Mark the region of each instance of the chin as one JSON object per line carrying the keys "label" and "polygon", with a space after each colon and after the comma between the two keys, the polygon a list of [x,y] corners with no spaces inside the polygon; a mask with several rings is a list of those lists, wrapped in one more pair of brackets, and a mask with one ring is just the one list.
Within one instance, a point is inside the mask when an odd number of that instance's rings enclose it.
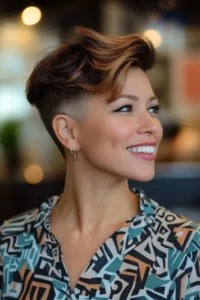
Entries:
{"label": "chin", "polygon": [[155,174],[154,170],[153,172],[145,173],[145,169],[144,172],[140,172],[140,174],[138,171],[138,173],[128,177],[129,179],[130,180],[142,182],[146,182],[150,181],[154,178]]}

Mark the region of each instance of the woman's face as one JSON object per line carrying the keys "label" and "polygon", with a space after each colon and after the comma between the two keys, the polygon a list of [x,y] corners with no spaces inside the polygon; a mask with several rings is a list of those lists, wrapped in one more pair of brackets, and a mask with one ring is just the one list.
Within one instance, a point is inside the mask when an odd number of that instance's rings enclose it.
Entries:
{"label": "woman's face", "polygon": [[156,142],[154,155],[156,153],[163,134],[163,130],[157,115],[154,106],[158,105],[158,100],[155,96],[148,78],[144,71],[139,68],[130,68],[127,75],[126,80],[120,97],[109,104],[106,100],[107,96],[102,94],[94,97],[88,101],[87,116],[81,121],[79,129],[79,139],[81,158],[86,160],[92,167],[104,172],[107,172],[120,177],[138,181],[150,181],[154,176],[154,168],[155,160],[148,160],[140,157],[130,152],[127,148],[134,145],[142,143]]}

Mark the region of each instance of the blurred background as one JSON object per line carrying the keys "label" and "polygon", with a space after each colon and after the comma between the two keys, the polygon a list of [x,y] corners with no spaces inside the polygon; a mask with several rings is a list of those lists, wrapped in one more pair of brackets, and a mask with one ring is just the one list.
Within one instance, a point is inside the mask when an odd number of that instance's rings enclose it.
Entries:
{"label": "blurred background", "polygon": [[200,223],[200,73],[200,14],[198,0],[150,0],[146,1],[134,0],[58,0],[51,3],[46,0],[0,0],[0,7],[0,222],[33,207],[37,206],[48,197],[62,192],[63,188],[65,172],[65,166],[63,158],[46,131],[35,108],[30,107],[25,95],[25,83],[32,70],[34,65],[44,54],[63,42],[69,30],[76,25],[82,25],[110,35],[121,35],[133,33],[141,33],[148,36],[152,41],[157,50],[157,61],[155,67],[148,72],[153,87],[162,108],[159,117],[164,130],[164,136],[160,146],[156,162],[156,174],[154,179],[145,183],[129,181],[130,186],[143,188],[147,194],[161,205],[196,221]]}

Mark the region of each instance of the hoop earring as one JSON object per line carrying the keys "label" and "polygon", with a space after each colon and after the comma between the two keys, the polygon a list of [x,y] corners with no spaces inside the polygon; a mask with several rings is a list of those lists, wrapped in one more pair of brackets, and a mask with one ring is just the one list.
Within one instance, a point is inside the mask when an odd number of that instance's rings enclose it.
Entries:
{"label": "hoop earring", "polygon": [[78,160],[80,155],[79,151],[73,151],[73,155],[76,161],[77,160]]}
{"label": "hoop earring", "polygon": [[79,160],[78,159],[80,155],[79,150],[77,151],[73,151],[71,148],[71,143],[70,145],[70,151],[73,156],[75,160]]}

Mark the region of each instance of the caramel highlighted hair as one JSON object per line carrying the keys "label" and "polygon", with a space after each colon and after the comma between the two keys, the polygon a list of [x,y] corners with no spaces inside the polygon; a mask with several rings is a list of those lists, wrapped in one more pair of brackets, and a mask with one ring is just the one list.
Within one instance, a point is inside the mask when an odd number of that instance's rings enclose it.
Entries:
{"label": "caramel highlighted hair", "polygon": [[124,36],[107,36],[99,33],[93,30],[77,26],[69,35],[64,44],[58,47],[41,60],[35,67],[27,82],[26,91],[28,101],[37,108],[46,128],[64,156],[64,151],[53,130],[52,125],[52,121],[55,115],[59,113],[60,106],[64,104],[76,104],[81,102],[88,93],[106,93],[110,100],[115,99],[119,96],[125,80],[128,69],[132,66],[139,66],[145,71],[151,68],[154,62],[155,55],[155,51],[152,43],[141,35],[137,34],[132,34]]}

